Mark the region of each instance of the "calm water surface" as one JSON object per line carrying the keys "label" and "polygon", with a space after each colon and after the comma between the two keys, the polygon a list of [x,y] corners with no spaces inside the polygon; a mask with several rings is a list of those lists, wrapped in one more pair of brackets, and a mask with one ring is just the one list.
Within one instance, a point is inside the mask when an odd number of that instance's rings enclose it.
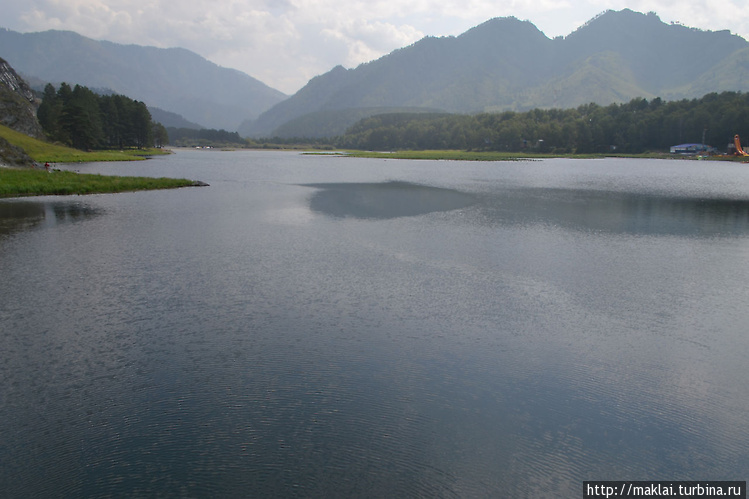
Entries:
{"label": "calm water surface", "polygon": [[271,152],[182,151],[146,162],[76,165],[81,172],[185,177],[207,181],[211,187],[79,197],[53,197],[0,201],[0,486],[3,497],[580,497],[583,480],[747,480],[749,466],[749,166],[736,164],[645,160],[553,160],[507,163],[368,160]]}

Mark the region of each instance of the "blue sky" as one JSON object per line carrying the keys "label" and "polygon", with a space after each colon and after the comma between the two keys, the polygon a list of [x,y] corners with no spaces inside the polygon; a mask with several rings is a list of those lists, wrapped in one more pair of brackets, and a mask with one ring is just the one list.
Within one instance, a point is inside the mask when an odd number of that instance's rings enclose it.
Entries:
{"label": "blue sky", "polygon": [[513,16],[533,23],[549,37],[565,36],[598,14],[609,9],[620,10],[626,8],[641,12],[655,11],[665,23],[676,22],[707,30],[728,30],[749,40],[749,10],[744,0],[668,0],[638,1],[556,0],[258,0],[2,0],[0,26],[20,32],[42,31],[49,29],[71,30],[91,38],[129,44],[187,48],[222,66],[238,69],[285,93],[294,93],[312,77],[326,72],[336,65],[354,67],[428,36],[457,35],[493,17]]}

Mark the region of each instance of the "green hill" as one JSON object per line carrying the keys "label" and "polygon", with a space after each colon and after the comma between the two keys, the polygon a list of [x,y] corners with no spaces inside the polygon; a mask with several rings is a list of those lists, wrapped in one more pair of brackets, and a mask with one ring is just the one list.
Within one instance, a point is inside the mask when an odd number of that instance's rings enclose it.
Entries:
{"label": "green hill", "polygon": [[[607,11],[564,38],[549,39],[531,23],[513,18],[492,19],[456,37],[430,37],[353,69],[336,68],[312,80],[295,95],[264,112],[256,121],[243,123],[239,131],[244,136],[271,136],[288,129],[280,127],[303,116],[332,116],[329,111],[380,108],[430,108],[455,113],[510,110],[523,111],[535,108],[570,108],[593,102],[602,105],[627,102],[636,97],[650,98],[658,96],[672,100],[700,97],[710,92],[729,91],[749,91],[749,42],[727,31],[705,31],[664,23],[653,13],[643,14],[626,10]],[[325,128],[340,129],[326,121]]]}
{"label": "green hill", "polygon": [[347,129],[363,119],[376,115],[395,113],[439,113],[437,109],[419,108],[400,108],[364,107],[362,108],[349,108],[340,110],[330,109],[313,112],[294,119],[286,123],[275,130],[274,137],[285,138],[319,138],[334,137],[343,134]]}

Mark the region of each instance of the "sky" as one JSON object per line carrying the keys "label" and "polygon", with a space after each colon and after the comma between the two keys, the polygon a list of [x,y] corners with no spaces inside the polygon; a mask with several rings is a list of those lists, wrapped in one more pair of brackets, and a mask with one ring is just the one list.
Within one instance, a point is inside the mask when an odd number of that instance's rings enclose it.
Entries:
{"label": "sky", "polygon": [[705,30],[728,30],[749,40],[749,9],[743,0],[485,0],[0,0],[0,27],[20,32],[34,32],[52,29],[73,31],[90,38],[125,44],[186,48],[221,66],[237,69],[286,94],[293,94],[315,76],[325,73],[337,65],[352,68],[414,43],[425,36],[456,36],[491,18],[511,16],[531,22],[549,37],[566,36],[597,15],[607,10],[629,9],[643,13],[654,12],[666,23],[676,22]]}

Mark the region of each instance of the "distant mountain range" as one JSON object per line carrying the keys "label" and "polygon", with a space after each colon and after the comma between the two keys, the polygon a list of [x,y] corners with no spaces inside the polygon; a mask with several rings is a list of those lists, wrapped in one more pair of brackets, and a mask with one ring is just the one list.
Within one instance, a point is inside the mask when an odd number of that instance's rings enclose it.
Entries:
{"label": "distant mountain range", "polygon": [[162,49],[91,40],[71,32],[55,31],[22,34],[0,28],[0,55],[30,82],[77,83],[93,88],[109,89],[146,103],[166,126],[193,128],[201,126],[239,132],[246,137],[322,137],[338,135],[362,118],[386,112],[440,112],[465,113],[542,108],[569,108],[592,102],[603,105],[628,101],[636,97],[670,99],[697,98],[714,91],[749,91],[749,42],[727,31],[705,31],[662,22],[655,13],[644,14],[626,10],[605,12],[567,36],[550,39],[529,22],[510,18],[494,18],[456,37],[429,37],[351,70],[339,66],[311,80],[291,98],[241,72],[216,65],[185,49]]}
{"label": "distant mountain range", "polygon": [[69,31],[50,31],[24,34],[0,28],[0,55],[30,82],[40,80],[44,82],[78,84],[93,88],[107,89],[169,112],[178,114],[188,121],[201,126],[235,131],[244,120],[252,119],[288,96],[239,71],[221,67],[188,50],[179,48],[163,49],[133,45],[124,45],[90,39]]}
{"label": "distant mountain range", "polygon": [[460,113],[558,107],[567,108],[594,102],[602,105],[628,101],[635,97],[673,99],[700,97],[711,92],[749,90],[749,42],[727,31],[712,32],[663,23],[655,13],[644,14],[623,10],[605,12],[566,37],[549,39],[530,22],[509,18],[492,19],[456,37],[426,38],[374,61],[349,70],[339,67],[313,79],[295,95],[275,105],[256,120],[243,123],[238,132],[245,136],[315,137],[321,134],[339,134],[364,114],[379,114],[381,109],[406,108],[424,108]]}

